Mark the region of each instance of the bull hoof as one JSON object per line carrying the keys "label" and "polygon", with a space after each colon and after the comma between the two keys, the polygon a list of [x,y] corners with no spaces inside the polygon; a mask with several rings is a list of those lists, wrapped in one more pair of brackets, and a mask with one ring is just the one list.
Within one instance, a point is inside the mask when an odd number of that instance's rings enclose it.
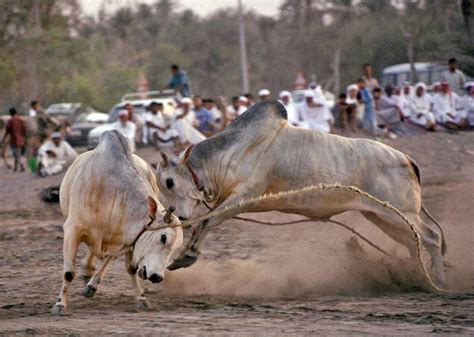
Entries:
{"label": "bull hoof", "polygon": [[87,298],[92,298],[95,294],[97,290],[97,289],[90,285],[86,285],[83,289],[82,291],[82,295]]}
{"label": "bull hoof", "polygon": [[152,309],[152,307],[148,300],[144,299],[139,299],[141,300],[137,300],[136,304],[136,308],[141,311],[146,311]]}
{"label": "bull hoof", "polygon": [[89,282],[93,275],[81,275],[80,277],[84,282],[86,284]]}
{"label": "bull hoof", "polygon": [[55,304],[51,311],[51,314],[54,316],[65,316],[67,313],[66,307],[62,304]]}
{"label": "bull hoof", "polygon": [[194,264],[197,260],[198,255],[190,255],[186,254],[185,256],[176,260],[169,266],[168,265],[168,270],[176,270],[181,268],[185,268],[189,267]]}

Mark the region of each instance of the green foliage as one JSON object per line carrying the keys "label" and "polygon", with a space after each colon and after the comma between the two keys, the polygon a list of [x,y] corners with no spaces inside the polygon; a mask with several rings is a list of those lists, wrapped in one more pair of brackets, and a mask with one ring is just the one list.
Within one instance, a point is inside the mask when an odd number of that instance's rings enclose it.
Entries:
{"label": "green foliage", "polygon": [[[37,98],[45,105],[61,101],[73,101],[87,103],[102,111],[108,111],[125,92],[134,91],[140,74],[145,74],[152,89],[159,89],[168,83],[170,76],[169,65],[176,62],[189,73],[193,92],[204,96],[233,95],[240,93],[241,88],[238,25],[238,16],[235,8],[220,10],[204,18],[190,10],[178,11],[175,0],[158,0],[153,4],[140,4],[132,8],[120,8],[115,13],[101,12],[98,18],[83,17],[77,0],[42,0],[35,9],[35,1],[0,0],[0,105],[4,107]],[[414,34],[414,51],[416,61],[445,61],[450,57],[457,57],[462,61],[461,66],[470,74],[474,73],[473,48],[461,38],[462,17],[455,1],[433,0],[428,1],[414,0],[407,2],[384,0],[377,1],[323,0],[284,0],[278,17],[266,17],[250,11],[245,12],[245,23],[251,87],[253,92],[265,86],[274,92],[290,88],[297,72],[303,70],[308,80],[314,75],[322,83],[333,84],[333,65],[336,49],[341,52],[340,74],[342,88],[360,77],[362,63],[371,63],[377,76],[386,66],[407,62],[407,44],[399,25]],[[393,6],[394,2],[405,6]]]}

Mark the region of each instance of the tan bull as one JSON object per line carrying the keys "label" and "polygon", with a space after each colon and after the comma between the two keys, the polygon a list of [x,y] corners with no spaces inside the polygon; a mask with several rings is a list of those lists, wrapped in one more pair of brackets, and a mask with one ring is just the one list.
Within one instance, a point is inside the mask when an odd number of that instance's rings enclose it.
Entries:
{"label": "tan bull", "polygon": [[[171,227],[151,231],[147,229],[159,226],[179,226],[179,219],[165,210],[157,200],[158,191],[154,174],[150,166],[137,156],[132,154],[125,138],[115,130],[103,134],[99,145],[95,150],[84,153],[77,158],[67,172],[61,185],[60,194],[60,203],[62,212],[66,219],[64,226],[63,259],[63,283],[56,303],[52,311],[54,315],[66,314],[68,288],[75,275],[75,261],[78,247],[81,242],[87,243],[89,250],[82,273],[85,279],[90,279],[83,291],[83,296],[90,297],[94,295],[107,267],[114,258],[126,254],[126,268],[131,277],[135,290],[137,306],[145,308],[149,306],[138,280],[137,275],[154,283],[160,282],[174,252],[182,245],[183,235],[181,227]],[[104,261],[98,272],[94,274],[94,261],[96,257]]]}
{"label": "tan bull", "polygon": [[347,185],[354,185],[383,201],[387,201],[404,213],[420,233],[423,246],[429,252],[432,262],[435,283],[441,287],[445,281],[442,254],[444,250],[444,240],[441,233],[421,221],[420,212],[424,209],[421,196],[420,172],[415,162],[403,153],[383,144],[365,139],[351,139],[311,130],[294,127],[288,124],[285,108],[275,100],[254,105],[219,134],[188,148],[175,162],[162,153],[162,160],[157,169],[157,183],[162,192],[160,201],[166,206],[176,206],[176,215],[183,219],[188,219],[203,211],[202,203],[210,205],[211,211],[208,218],[197,225],[189,242],[178,258],[169,268],[175,269],[189,266],[195,262],[199,253],[198,248],[207,231],[242,212],[255,212],[276,211],[298,214],[311,218],[328,219],[345,211],[357,210],[393,239],[406,246],[413,257],[417,257],[415,241],[410,227],[395,213],[368,199],[345,190],[320,191],[296,197],[230,207],[241,201],[271,193],[300,189],[311,185],[339,183]]}

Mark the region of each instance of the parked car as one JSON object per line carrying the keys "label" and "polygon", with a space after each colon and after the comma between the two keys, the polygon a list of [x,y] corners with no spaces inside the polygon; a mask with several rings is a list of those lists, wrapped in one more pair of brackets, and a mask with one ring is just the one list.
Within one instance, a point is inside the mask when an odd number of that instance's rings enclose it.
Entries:
{"label": "parked car", "polygon": [[[380,82],[383,87],[388,84],[392,84],[393,86],[397,86],[401,85],[406,82],[414,82],[411,77],[410,64],[405,62],[404,64],[400,64],[391,66],[383,69],[382,73],[382,77]],[[442,65],[437,63],[423,62],[416,62],[415,65],[418,81],[430,85],[434,83],[442,80],[441,73],[448,69],[447,65]]]}
{"label": "parked car", "polygon": [[71,125],[75,122],[78,117],[83,114],[97,113],[98,111],[91,107],[82,103],[56,103],[47,107],[46,111],[49,116],[55,118],[60,121],[64,122],[64,121]]}
{"label": "parked car", "polygon": [[78,116],[75,123],[71,127],[67,129],[67,131],[65,139],[73,146],[88,146],[88,135],[91,130],[107,122],[109,117],[107,114],[98,112],[93,112],[91,113],[84,113]]}
{"label": "parked car", "polygon": [[[93,149],[98,145],[100,137],[104,132],[112,129],[112,124],[118,120],[118,115],[119,111],[125,108],[126,104],[131,103],[134,109],[134,114],[144,121],[144,115],[146,112],[146,107],[152,102],[162,103],[164,106],[164,113],[172,115],[177,105],[173,95],[167,92],[160,94],[155,98],[151,98],[131,100],[132,94],[127,94],[122,97],[123,101],[114,106],[109,113],[107,123],[90,130],[88,137],[88,148]],[[146,93],[133,94],[134,95],[142,95],[134,97],[146,97]]]}

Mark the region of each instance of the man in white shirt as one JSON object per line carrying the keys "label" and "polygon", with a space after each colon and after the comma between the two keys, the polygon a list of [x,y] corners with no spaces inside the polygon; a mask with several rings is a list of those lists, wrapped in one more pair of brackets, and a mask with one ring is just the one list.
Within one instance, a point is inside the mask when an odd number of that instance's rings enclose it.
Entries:
{"label": "man in white shirt", "polygon": [[261,89],[258,93],[258,94],[260,101],[265,101],[271,99],[271,92],[267,89]]}
{"label": "man in white shirt", "polygon": [[129,120],[130,114],[128,110],[120,110],[118,116],[119,120],[112,124],[112,129],[119,131],[128,141],[132,152],[135,152],[136,146],[135,147],[136,126],[133,122]]}
{"label": "man in white shirt", "polygon": [[33,100],[31,103],[31,106],[29,112],[29,116],[32,117],[36,117],[37,114],[40,108],[39,102],[37,100]]}
{"label": "man in white shirt", "polygon": [[334,119],[325,101],[319,98],[316,98],[314,92],[311,90],[307,90],[305,93],[305,101],[299,104],[298,111],[299,115],[302,121],[298,124],[302,127],[329,133],[331,131],[331,127],[334,121]]}
{"label": "man in white shirt", "polygon": [[436,131],[436,121],[434,115],[432,111],[432,100],[430,96],[426,93],[426,86],[423,82],[418,82],[415,87],[415,94],[410,97],[409,102],[409,109],[410,115],[409,117],[412,122],[425,128],[432,131]]}
{"label": "man in white shirt", "polygon": [[145,119],[145,123],[148,129],[148,135],[150,139],[157,148],[157,149],[173,147],[174,146],[178,147],[179,136],[177,131],[171,128],[171,121],[164,115],[163,110],[163,104],[156,102],[151,102],[148,108],[150,113],[146,115]]}
{"label": "man in white shirt", "polygon": [[452,92],[456,93],[457,95],[461,95],[466,81],[464,73],[458,69],[458,64],[456,58],[451,58],[448,62],[449,69],[442,73],[442,80],[448,83],[450,87]]}
{"label": "man in white shirt", "polygon": [[292,99],[290,92],[286,91],[281,91],[279,95],[280,102],[285,106],[287,113],[288,119],[288,123],[294,126],[298,126],[299,122],[299,118],[298,113]]}
{"label": "man in white shirt", "polygon": [[227,118],[228,121],[232,121],[236,119],[237,117],[247,110],[247,107],[243,106],[239,97],[235,95],[232,99],[232,104],[228,106],[227,106],[226,110]]}
{"label": "man in white shirt", "polygon": [[460,99],[458,95],[450,90],[449,82],[441,82],[441,92],[434,97],[433,102],[433,111],[437,121],[451,129],[458,129],[466,127],[467,125],[465,112],[460,105]]}
{"label": "man in white shirt", "polygon": [[63,171],[66,166],[71,163],[78,155],[76,151],[66,141],[62,140],[61,134],[58,131],[51,134],[51,139],[47,141],[39,148],[38,153],[39,160],[38,173],[41,176],[47,176],[57,174]]}
{"label": "man in white shirt", "polygon": [[172,124],[172,128],[177,131],[180,139],[181,144],[187,145],[190,144],[195,144],[201,141],[206,139],[206,137],[196,129],[198,125],[198,122],[195,117],[195,113],[191,110],[192,101],[190,98],[186,97],[181,100],[181,107],[176,110],[174,114]]}

